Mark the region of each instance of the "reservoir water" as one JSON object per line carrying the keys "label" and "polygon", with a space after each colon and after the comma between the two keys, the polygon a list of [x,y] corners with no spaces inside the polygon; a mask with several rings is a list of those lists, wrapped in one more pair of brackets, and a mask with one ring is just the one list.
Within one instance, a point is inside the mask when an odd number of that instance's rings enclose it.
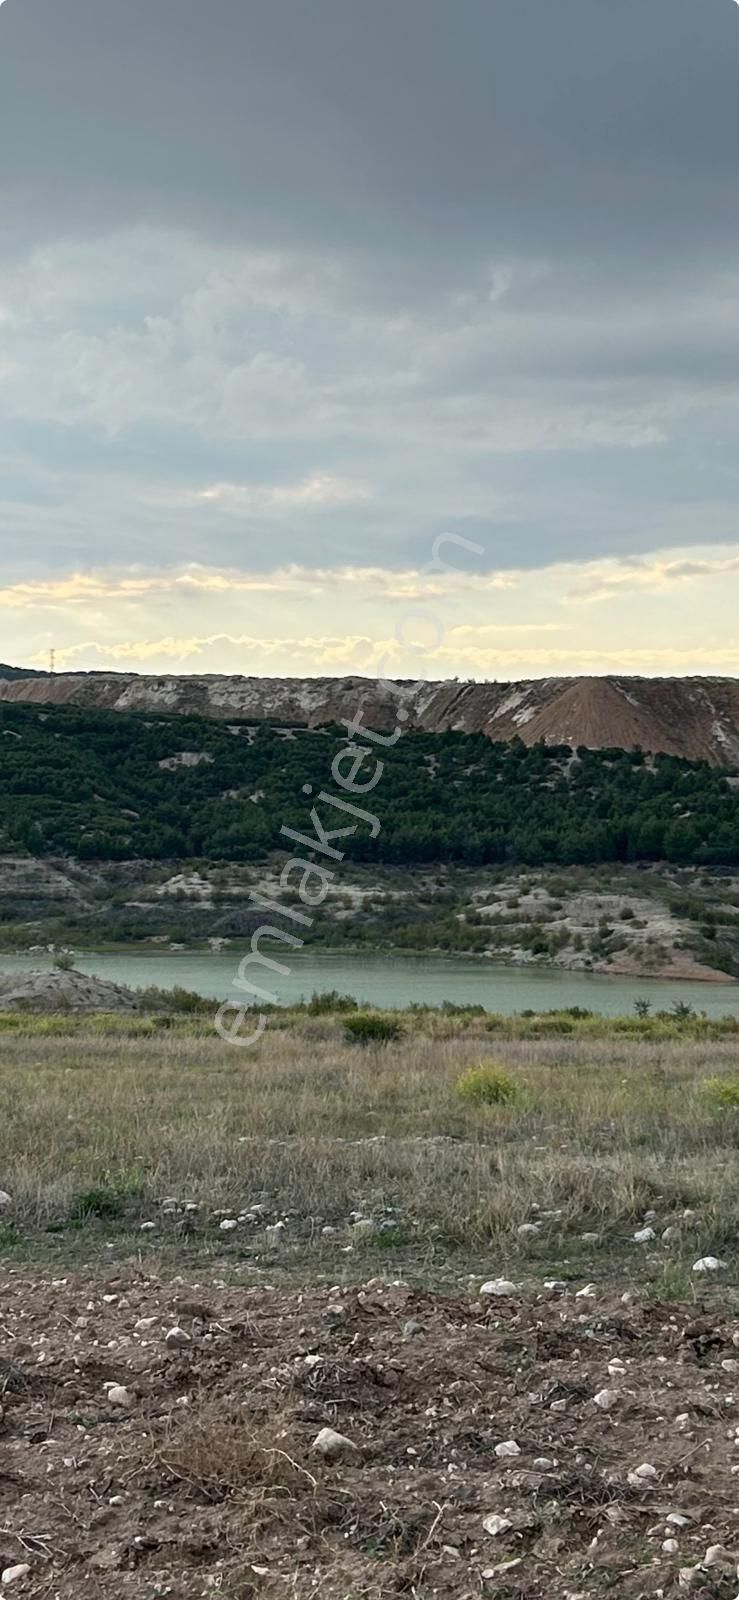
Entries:
{"label": "reservoir water", "polygon": [[[336,990],[364,1002],[388,1008],[403,1008],[414,1002],[439,1006],[444,1000],[482,1005],[491,1012],[511,1014],[525,1010],[543,1011],[578,1005],[607,1016],[632,1012],[636,996],[648,997],[655,1012],[685,1000],[712,1017],[739,1013],[739,981],[713,983],[602,976],[534,966],[501,966],[490,962],[433,955],[416,958],[377,954],[355,955],[327,952],[286,952],[284,959],[291,969],[286,976],[252,968],[254,982],[275,993],[281,1005],[309,998],[315,991]],[[85,953],[74,960],[78,969],[136,989],[152,985],[167,989],[178,985],[218,1001],[242,998],[234,984],[242,952],[234,947],[222,952]],[[0,974],[51,968],[50,957],[0,955]]]}

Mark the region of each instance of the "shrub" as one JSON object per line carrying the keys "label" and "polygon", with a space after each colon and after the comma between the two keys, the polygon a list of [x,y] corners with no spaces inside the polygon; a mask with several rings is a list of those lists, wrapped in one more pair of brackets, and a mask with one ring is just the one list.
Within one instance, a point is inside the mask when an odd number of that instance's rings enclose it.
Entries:
{"label": "shrub", "polygon": [[70,1207],[70,1215],[75,1220],[82,1221],[93,1218],[108,1220],[119,1218],[123,1215],[125,1208],[124,1200],[120,1192],[106,1185],[79,1192],[74,1198]]}
{"label": "shrub", "polygon": [[726,1078],[713,1077],[703,1081],[701,1088],[704,1097],[712,1107],[720,1111],[739,1109],[739,1073]]}
{"label": "shrub", "polygon": [[390,1044],[398,1041],[403,1036],[403,1029],[399,1021],[382,1015],[366,1013],[357,1013],[346,1018],[344,1022],[345,1035],[348,1041],[365,1046]]}
{"label": "shrub", "polygon": [[358,1011],[358,1002],[352,996],[342,993],[335,989],[328,991],[314,991],[308,1003],[307,1008],[308,1014],[315,1015],[330,1013]]}
{"label": "shrub", "polygon": [[519,1082],[501,1067],[493,1063],[481,1063],[471,1067],[459,1077],[456,1083],[456,1091],[459,1096],[470,1104],[483,1105],[500,1105],[509,1106],[519,1102],[522,1097],[522,1091]]}
{"label": "shrub", "polygon": [[58,953],[54,956],[53,963],[55,969],[59,971],[66,972],[74,970],[75,964],[75,958],[73,953],[65,950]]}

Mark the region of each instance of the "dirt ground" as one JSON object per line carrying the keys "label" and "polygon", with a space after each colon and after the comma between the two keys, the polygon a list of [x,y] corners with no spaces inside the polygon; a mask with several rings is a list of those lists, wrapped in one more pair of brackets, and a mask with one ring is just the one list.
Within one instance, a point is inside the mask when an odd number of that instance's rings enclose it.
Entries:
{"label": "dirt ground", "polygon": [[[682,1594],[732,1600],[739,1587],[739,1323],[718,1309],[654,1303],[601,1288],[584,1295],[555,1286],[480,1300],[477,1290],[447,1298],[376,1279],[361,1288],[326,1291],[231,1287],[209,1274],[198,1283],[152,1277],[133,1266],[52,1279],[29,1265],[0,1270],[0,1569],[29,1566],[7,1586],[11,1594],[99,1600],[162,1596],[374,1600],[387,1596],[563,1600],[609,1595],[625,1600]],[[341,1460],[324,1460],[313,1444],[324,1426],[340,1431],[355,1447]],[[165,1342],[175,1325],[180,1343]]]}

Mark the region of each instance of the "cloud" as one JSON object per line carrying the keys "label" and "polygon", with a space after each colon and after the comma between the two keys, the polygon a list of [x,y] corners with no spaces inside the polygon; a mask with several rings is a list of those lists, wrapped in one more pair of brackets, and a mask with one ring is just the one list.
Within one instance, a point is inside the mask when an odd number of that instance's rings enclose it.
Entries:
{"label": "cloud", "polygon": [[[243,4],[243,0],[128,0],[118,7],[85,0],[29,0],[4,9],[0,81],[0,142],[11,155],[0,227],[0,528],[3,604],[16,618],[24,654],[39,647],[34,623],[63,634],[65,617],[102,642],[110,608],[126,605],[132,639],[206,637],[212,621],[191,627],[185,603],[285,602],[296,638],[324,637],[323,597],[389,606],[444,594],[425,569],[439,533],[461,534],[482,548],[445,592],[477,628],[476,602],[505,600],[512,627],[530,574],[571,563],[573,626],[586,632],[583,601],[656,594],[677,608],[705,550],[738,544],[734,443],[739,423],[739,213],[735,204],[739,33],[728,6],[689,0],[507,0],[460,0],[452,21],[447,0],[397,1]],[[375,613],[367,637],[381,637]]]}

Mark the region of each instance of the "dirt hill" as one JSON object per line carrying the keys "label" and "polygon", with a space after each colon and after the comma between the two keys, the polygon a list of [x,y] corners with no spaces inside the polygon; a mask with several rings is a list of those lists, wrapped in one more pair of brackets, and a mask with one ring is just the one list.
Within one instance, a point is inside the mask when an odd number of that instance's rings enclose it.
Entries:
{"label": "dirt hill", "polygon": [[308,726],[351,719],[361,706],[367,726],[379,730],[394,728],[399,704],[408,712],[403,726],[435,731],[481,731],[494,740],[522,739],[526,744],[543,743],[643,749],[728,766],[739,765],[739,679],[705,677],[664,679],[627,677],[548,678],[510,683],[405,680],[392,685],[362,677],[289,679],[212,675],[62,674],[12,678],[0,667],[0,700],[83,706],[109,710],[199,714],[224,720],[277,718]]}
{"label": "dirt hill", "polygon": [[112,1012],[138,1010],[139,1001],[131,991],[112,982],[73,971],[55,970],[51,972],[39,971],[0,975],[0,1007],[4,1012],[17,1011],[46,1012]]}

